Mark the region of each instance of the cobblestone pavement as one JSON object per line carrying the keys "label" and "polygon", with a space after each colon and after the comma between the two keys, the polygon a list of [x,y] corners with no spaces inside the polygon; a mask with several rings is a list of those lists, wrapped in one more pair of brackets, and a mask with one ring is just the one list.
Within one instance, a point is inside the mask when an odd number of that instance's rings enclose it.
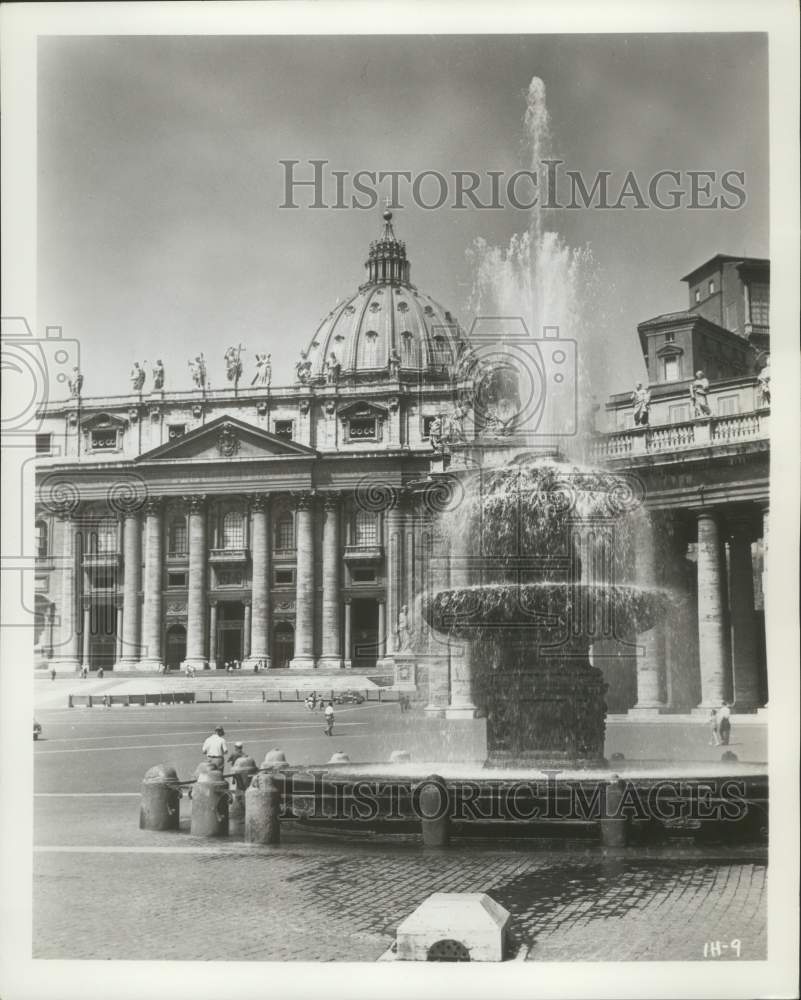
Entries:
{"label": "cobblestone pavement", "polygon": [[[336,743],[323,736],[320,723],[299,708],[266,711],[262,706],[227,706],[223,713],[210,707],[43,714],[44,740],[35,746],[34,958],[374,961],[392,944],[396,925],[433,891],[487,891],[513,914],[513,944],[531,960],[704,960],[704,943],[739,941],[743,961],[766,957],[766,870],[764,848],[628,849],[623,856],[604,855],[598,846],[574,843],[555,850],[534,842],[513,846],[456,844],[446,851],[426,852],[417,841],[379,845],[368,838],[345,840],[304,835],[291,823],[282,827],[283,844],[276,848],[247,847],[239,840],[205,841],[188,833],[189,802],[183,799],[180,833],[153,833],[138,830],[139,787],[144,771],[159,760],[175,764],[182,778],[191,775],[210,724],[221,718],[231,738],[243,738],[258,760],[270,746],[284,745],[292,761],[320,761],[342,747],[356,760],[386,759],[388,750],[407,745],[421,750],[446,743],[452,752],[476,743],[475,727],[432,727],[389,709],[342,709]],[[684,739],[685,760],[720,760],[706,754],[702,730],[654,726],[646,743],[649,758],[656,743]],[[636,752],[635,727],[624,730]],[[742,738],[759,739],[756,727]]]}
{"label": "cobblestone pavement", "polygon": [[[703,960],[705,941],[739,942],[742,960],[766,958],[765,896],[767,871],[759,858],[722,859],[610,858],[508,851],[455,849],[433,854],[416,847],[384,849],[303,844],[251,850],[239,845],[216,850],[194,841],[197,854],[164,847],[141,853],[122,848],[113,853],[38,853],[34,863],[34,958],[230,960],[374,961],[391,945],[397,925],[433,891],[486,891],[512,913],[514,946],[527,946],[529,961]],[[64,920],[64,901],[68,898],[72,919]]]}

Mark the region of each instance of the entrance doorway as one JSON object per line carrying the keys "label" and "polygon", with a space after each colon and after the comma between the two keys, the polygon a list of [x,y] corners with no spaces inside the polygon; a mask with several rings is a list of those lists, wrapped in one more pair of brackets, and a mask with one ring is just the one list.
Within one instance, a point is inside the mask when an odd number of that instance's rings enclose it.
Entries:
{"label": "entrance doorway", "polygon": [[91,670],[95,670],[99,668],[112,669],[114,664],[116,647],[116,607],[111,601],[92,601],[90,613],[90,630],[88,650],[89,665]]}
{"label": "entrance doorway", "polygon": [[371,670],[375,668],[378,657],[378,622],[379,618],[378,609],[378,602],[374,599],[354,599],[352,603],[351,618],[351,642],[350,659],[354,670]]}
{"label": "entrance doorway", "polygon": [[294,655],[294,628],[290,622],[278,622],[274,628],[273,649],[271,663],[272,669],[288,669],[290,662]]}
{"label": "entrance doorway", "polygon": [[218,607],[217,652],[218,665],[223,665],[237,661],[241,662],[243,658],[244,646],[243,640],[244,634],[244,606],[242,602],[221,602]]}
{"label": "entrance doorway", "polygon": [[186,627],[180,624],[176,624],[169,627],[166,632],[165,653],[165,664],[168,670],[179,670],[181,663],[186,659]]}

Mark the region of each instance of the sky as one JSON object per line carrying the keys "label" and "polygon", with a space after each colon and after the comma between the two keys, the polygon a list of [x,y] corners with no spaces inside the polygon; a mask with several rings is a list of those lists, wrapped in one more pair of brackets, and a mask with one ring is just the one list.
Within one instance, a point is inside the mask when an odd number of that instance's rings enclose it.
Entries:
{"label": "sky", "polygon": [[[229,344],[243,343],[247,383],[256,351],[272,352],[275,385],[292,381],[295,361],[325,314],[363,281],[367,246],[380,233],[380,209],[285,209],[283,160],[327,159],[331,170],[512,171],[529,165],[523,120],[529,83],[537,75],[546,85],[552,153],[589,178],[608,169],[620,183],[629,169],[645,184],[657,170],[744,170],[746,202],[739,210],[552,210],[543,222],[573,248],[590,246],[600,279],[599,301],[588,305],[585,335],[603,348],[604,371],[597,374],[599,392],[620,391],[644,374],[636,333],[638,321],[688,305],[682,276],[717,252],[768,257],[768,53],[766,36],[754,34],[681,35],[157,37],[50,37],[40,39],[38,74],[38,321],[79,340],[86,396],[127,392],[132,361],[165,361],[167,390],[192,388],[187,359],[204,351],[213,388],[224,387],[223,353]],[[395,213],[396,233],[407,242],[412,281],[455,314],[469,330],[474,271],[467,251],[478,237],[499,246],[529,226],[529,214],[509,206],[499,211],[420,208],[407,203]]]}

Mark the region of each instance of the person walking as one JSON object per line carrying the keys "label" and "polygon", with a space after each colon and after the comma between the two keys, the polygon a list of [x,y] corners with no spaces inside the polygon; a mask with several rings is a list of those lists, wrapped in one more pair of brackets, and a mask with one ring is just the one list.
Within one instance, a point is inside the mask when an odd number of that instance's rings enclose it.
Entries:
{"label": "person walking", "polygon": [[329,737],[333,735],[334,718],[334,713],[333,702],[329,701],[327,706],[325,707],[324,712],[326,727],[324,731]]}
{"label": "person walking", "polygon": [[721,745],[729,745],[731,728],[730,715],[730,705],[724,701],[722,705],[718,710],[717,715],[717,727]]}
{"label": "person walking", "polygon": [[227,752],[228,748],[224,738],[224,730],[222,726],[217,726],[215,730],[205,741],[202,747],[202,751],[209,763],[217,767],[222,771],[223,767],[224,757]]}
{"label": "person walking", "polygon": [[710,713],[709,721],[711,728],[711,738],[709,742],[709,746],[719,746],[720,742],[717,711],[711,708]]}

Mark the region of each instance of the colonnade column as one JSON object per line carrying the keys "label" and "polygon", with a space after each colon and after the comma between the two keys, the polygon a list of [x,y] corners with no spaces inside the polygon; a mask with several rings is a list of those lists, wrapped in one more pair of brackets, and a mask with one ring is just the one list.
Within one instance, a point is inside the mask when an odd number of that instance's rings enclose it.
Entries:
{"label": "colonnade column", "polygon": [[378,661],[377,667],[395,667],[392,655],[397,649],[397,625],[400,608],[402,563],[403,557],[403,512],[398,501],[385,513],[385,554],[386,576],[386,612],[383,627],[379,626],[379,641],[382,645],[382,659]]}
{"label": "colonnade column", "polygon": [[344,607],[344,658],[343,665],[346,669],[350,669],[352,665],[351,653],[352,649],[352,606],[350,598],[345,598]]}
{"label": "colonnade column", "polygon": [[115,666],[120,662],[122,654],[123,645],[122,640],[123,618],[123,608],[121,604],[117,604],[115,608]]}
{"label": "colonnade column", "polygon": [[206,574],[207,552],[207,520],[205,495],[196,495],[188,498],[189,513],[188,522],[188,559],[187,640],[186,664],[197,669],[205,669],[208,664],[205,653],[206,647]]}
{"label": "colonnade column", "polygon": [[313,669],[315,665],[314,652],[314,495],[310,493],[302,493],[296,499],[296,517],[295,522],[297,559],[296,566],[296,614],[294,656],[289,665],[292,669]]}
{"label": "colonnade column", "polygon": [[749,711],[759,707],[759,683],[757,659],[757,646],[753,578],[753,566],[751,553],[752,529],[750,517],[729,518],[731,533],[730,578],[733,659],[733,683],[734,705],[736,711]]}
{"label": "colonnade column", "polygon": [[340,512],[339,494],[332,493],[325,496],[324,509],[322,553],[322,651],[317,667],[327,669],[341,669],[343,665],[340,620]]}
{"label": "colonnade column", "polygon": [[163,558],[162,515],[161,498],[152,498],[145,502],[145,551],[144,594],[142,618],[142,657],[137,665],[138,669],[150,670],[159,669],[162,664],[162,564]]}
{"label": "colonnade column", "polygon": [[[663,691],[665,686],[665,643],[664,624],[659,620],[652,628],[638,634],[636,642],[637,702],[628,715],[655,715],[665,708]],[[656,514],[651,515],[643,507],[638,514],[638,522],[636,528],[636,573],[637,583],[646,587],[652,587],[657,583],[656,562]]]}
{"label": "colonnade column", "polygon": [[208,660],[210,669],[214,670],[217,666],[217,643],[218,621],[218,603],[215,599],[209,602],[209,656]]}
{"label": "colonnade column", "polygon": [[90,647],[91,625],[91,598],[87,596],[82,599],[83,609],[82,640],[81,645],[82,649],[81,662],[82,668],[90,669]]}
{"label": "colonnade column", "polygon": [[123,520],[124,581],[123,587],[122,624],[120,652],[116,666],[120,668],[132,668],[138,662],[140,653],[140,626],[141,620],[139,594],[141,587],[141,524],[138,512],[127,512]]}
{"label": "colonnade column", "polygon": [[76,587],[76,553],[75,549],[76,527],[72,512],[65,511],[58,514],[62,537],[61,544],[60,569],[61,599],[58,605],[58,618],[57,639],[54,645],[50,667],[60,673],[73,672],[79,668]]}
{"label": "colonnade column", "polygon": [[724,595],[725,564],[721,539],[719,516],[715,511],[705,510],[697,514],[698,625],[701,690],[701,702],[694,711],[706,714],[713,708],[718,709],[726,697],[726,684],[727,662]]}
{"label": "colonnade column", "polygon": [[271,540],[269,496],[254,496],[251,501],[252,608],[250,612],[249,650],[245,658],[245,665],[251,667],[258,664],[260,668],[267,669],[271,666],[270,647],[270,626]]}
{"label": "colonnade column", "polygon": [[[447,719],[469,719],[475,716],[476,709],[472,695],[472,645],[468,642],[461,641],[454,644],[452,639],[450,650],[450,690],[449,705],[445,714]],[[451,549],[451,567],[450,571],[451,587],[467,587],[471,582],[470,562],[471,540],[469,533],[465,530],[456,534]]]}

